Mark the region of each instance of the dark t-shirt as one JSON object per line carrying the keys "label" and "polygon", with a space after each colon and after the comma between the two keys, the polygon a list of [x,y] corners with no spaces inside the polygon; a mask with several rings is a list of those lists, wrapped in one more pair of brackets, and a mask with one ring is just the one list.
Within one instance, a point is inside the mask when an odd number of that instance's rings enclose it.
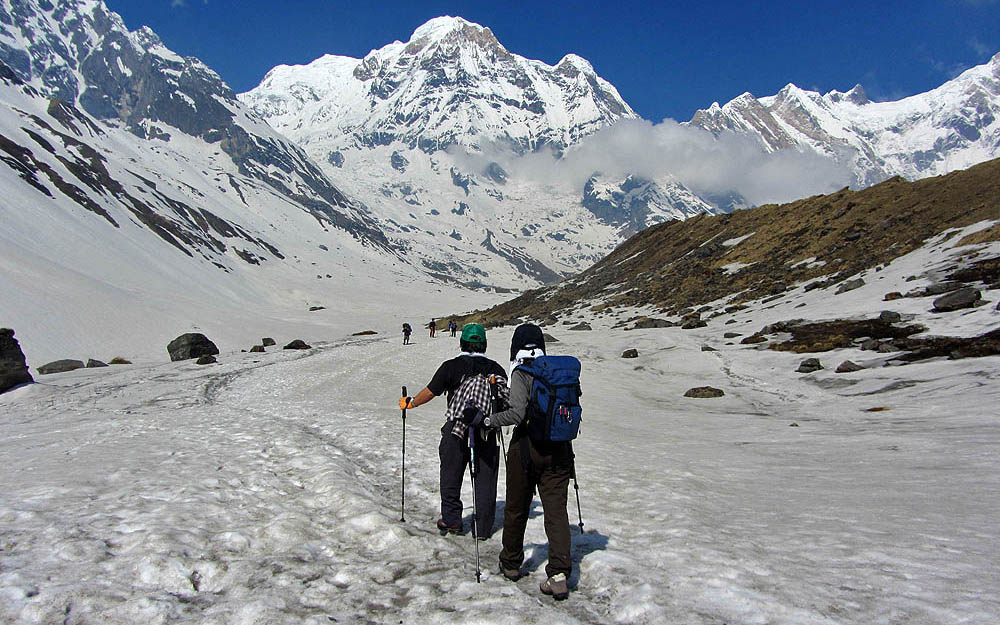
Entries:
{"label": "dark t-shirt", "polygon": [[446,392],[450,401],[451,394],[459,388],[463,379],[467,376],[481,373],[487,376],[495,375],[506,380],[508,374],[498,363],[484,356],[477,356],[461,355],[441,364],[427,387],[436,397]]}

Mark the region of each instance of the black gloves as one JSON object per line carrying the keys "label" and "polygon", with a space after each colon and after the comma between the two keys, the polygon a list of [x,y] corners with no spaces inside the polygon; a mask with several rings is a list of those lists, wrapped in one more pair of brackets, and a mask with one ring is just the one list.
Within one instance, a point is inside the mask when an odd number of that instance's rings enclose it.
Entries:
{"label": "black gloves", "polygon": [[461,420],[467,425],[474,427],[479,427],[482,423],[483,419],[485,416],[477,407],[469,403],[462,412]]}

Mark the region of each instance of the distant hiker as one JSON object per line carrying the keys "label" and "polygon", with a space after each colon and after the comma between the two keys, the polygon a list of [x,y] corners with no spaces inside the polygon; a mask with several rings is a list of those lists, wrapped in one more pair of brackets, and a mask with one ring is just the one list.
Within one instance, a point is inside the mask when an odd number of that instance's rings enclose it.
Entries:
{"label": "distant hiker", "polygon": [[403,345],[407,345],[410,344],[410,336],[412,332],[412,328],[409,323],[402,323]]}
{"label": "distant hiker", "polygon": [[434,319],[433,320],[432,318],[427,327],[429,328],[430,338],[434,338],[435,336],[436,327],[436,323]]}
{"label": "distant hiker", "polygon": [[458,323],[453,320],[449,320],[448,328],[451,332],[451,336],[455,338],[458,327]]}
{"label": "distant hiker", "polygon": [[[485,328],[478,324],[466,324],[460,338],[461,355],[442,363],[427,386],[414,397],[399,399],[400,408],[411,409],[426,403],[447,391],[446,421],[441,430],[442,437],[439,445],[441,506],[441,517],[437,522],[437,528],[443,533],[459,533],[463,531],[461,489],[470,458],[468,436],[469,426],[463,419],[463,413],[469,402],[485,414],[492,414],[490,378],[495,376],[502,401],[506,398],[506,373],[502,366],[485,356],[487,344]],[[489,431],[485,428],[478,428],[474,439],[476,464],[475,499],[477,538],[484,540],[491,535],[496,509],[496,494],[500,453],[495,430]]]}
{"label": "distant hiker", "polygon": [[[506,457],[506,497],[501,552],[499,558],[501,573],[511,581],[521,577],[520,568],[525,558],[523,541],[535,488],[537,487],[543,510],[545,532],[549,542],[548,562],[545,568],[546,578],[540,585],[541,592],[560,600],[568,598],[567,580],[572,570],[570,529],[567,511],[567,496],[569,481],[573,473],[574,456],[571,443],[567,440],[548,440],[575,436],[579,420],[578,384],[579,362],[573,357],[545,356],[544,336],[539,326],[524,323],[516,328],[512,339],[510,353],[512,371],[508,409],[481,418],[482,425],[489,427],[515,425]],[[570,381],[570,399],[548,408],[550,423],[577,420],[570,434],[555,436],[556,425],[551,425],[552,433],[546,430],[541,414],[546,408],[539,407],[539,397],[557,397],[562,391],[559,386],[542,384],[547,371],[569,365],[558,372],[562,382]],[[545,389],[538,394],[539,383]]]}

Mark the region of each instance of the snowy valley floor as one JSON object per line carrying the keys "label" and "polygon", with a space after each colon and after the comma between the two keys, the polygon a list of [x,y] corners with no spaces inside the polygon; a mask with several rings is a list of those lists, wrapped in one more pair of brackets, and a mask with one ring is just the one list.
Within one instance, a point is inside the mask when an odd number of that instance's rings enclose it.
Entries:
{"label": "snowy valley floor", "polygon": [[[560,340],[549,352],[579,354],[584,366],[584,428],[576,445],[585,535],[574,530],[571,599],[558,605],[537,591],[547,553],[540,515],[529,522],[527,576],[515,585],[495,573],[500,533],[481,545],[483,583],[474,582],[474,541],[468,536],[438,537],[437,449],[444,399],[408,413],[406,438],[406,523],[400,522],[400,416],[395,404],[402,383],[415,393],[457,348],[456,339],[419,336],[406,348],[394,336],[332,340],[307,352],[229,353],[207,368],[188,362],[91,369],[50,376],[0,396],[0,476],[0,621],[12,623],[571,623],[856,624],[989,623],[999,615],[1000,491],[996,406],[1000,404],[1000,358],[937,361],[836,375],[829,369],[808,376],[793,372],[801,356],[722,343],[720,328],[576,332],[549,328]],[[512,328],[490,331],[490,355],[503,362]],[[723,399],[686,399],[683,391],[706,383],[726,390]],[[618,357],[630,346],[640,351],[638,360]],[[700,351],[706,341],[721,351]]]}

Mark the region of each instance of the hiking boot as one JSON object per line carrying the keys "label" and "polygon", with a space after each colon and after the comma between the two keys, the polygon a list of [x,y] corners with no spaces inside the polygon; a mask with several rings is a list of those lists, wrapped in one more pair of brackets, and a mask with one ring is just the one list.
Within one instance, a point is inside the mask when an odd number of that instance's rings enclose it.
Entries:
{"label": "hiking boot", "polygon": [[518,581],[521,577],[519,569],[512,569],[506,568],[501,562],[499,565],[499,569],[503,576],[507,579],[514,582]]}
{"label": "hiking boot", "polygon": [[566,577],[564,573],[559,573],[541,582],[539,587],[541,592],[546,595],[551,595],[555,600],[560,601],[568,598],[568,590]]}
{"label": "hiking boot", "polygon": [[439,531],[441,535],[452,534],[461,534],[463,530],[462,524],[452,525],[446,524],[442,519],[438,519],[436,524]]}

